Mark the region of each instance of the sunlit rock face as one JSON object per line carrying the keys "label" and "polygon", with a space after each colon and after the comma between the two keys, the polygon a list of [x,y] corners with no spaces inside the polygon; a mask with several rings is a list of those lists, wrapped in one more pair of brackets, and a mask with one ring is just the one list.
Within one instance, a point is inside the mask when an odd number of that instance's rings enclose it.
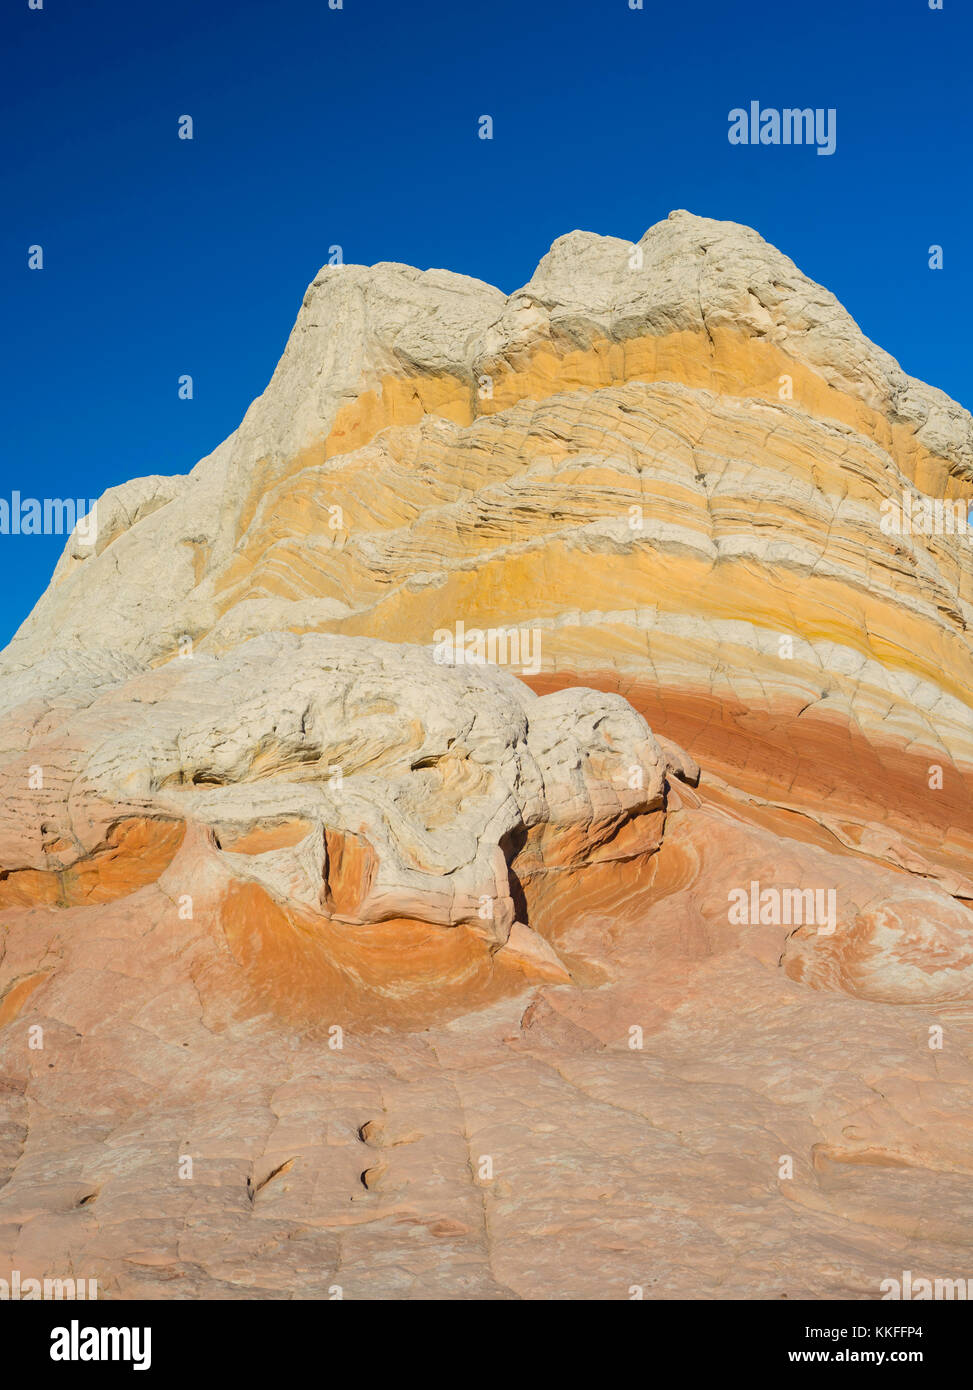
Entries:
{"label": "sunlit rock face", "polygon": [[[11,907],[38,903],[65,908],[124,897],[169,868],[190,826],[195,850],[221,866],[229,904],[255,889],[300,915],[311,935],[329,929],[354,942],[357,928],[391,922],[466,928],[481,940],[485,971],[526,912],[520,878],[654,854],[661,842],[668,781],[675,775],[698,781],[699,769],[675,748],[667,756],[637,712],[621,696],[574,688],[541,697],[497,665],[443,667],[423,648],[317,634],[272,633],[223,654],[173,660],[110,688],[84,690],[85,668],[77,668],[70,713],[48,715],[45,732],[5,765],[0,902]],[[513,943],[519,952],[534,936],[523,920]]]}
{"label": "sunlit rock face", "polygon": [[969,1274],[973,996],[973,547],[963,519],[973,488],[973,420],[866,340],[838,303],[750,229],[676,212],[635,244],[576,231],[556,242],[528,285],[511,297],[468,277],[391,265],[325,268],[310,286],[276,374],[234,435],[184,477],[135,479],[100,499],[94,533],[73,536],[46,592],[0,661],[0,1271],[94,1277],[109,1296],[454,1298],[878,1297],[883,1278]]}

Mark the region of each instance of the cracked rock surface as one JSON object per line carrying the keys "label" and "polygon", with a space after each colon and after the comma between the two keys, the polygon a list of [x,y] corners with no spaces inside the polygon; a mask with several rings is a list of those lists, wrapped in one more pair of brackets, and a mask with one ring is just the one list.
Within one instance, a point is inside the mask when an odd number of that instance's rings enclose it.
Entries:
{"label": "cracked rock surface", "polygon": [[[557,240],[526,287],[510,296],[467,277],[394,265],[326,268],[311,283],[277,372],[234,434],[187,475],[135,479],[100,499],[95,544],[73,536],[46,592],[0,660],[0,1272],[97,1279],[101,1297],[546,1299],[879,1297],[883,1278],[968,1276],[973,1260],[973,548],[967,535],[891,532],[883,522],[905,492],[960,504],[973,490],[973,420],[870,343],[835,300],[750,229],[676,212],[636,243],[578,232]],[[503,656],[485,662],[471,639],[501,632]]]}

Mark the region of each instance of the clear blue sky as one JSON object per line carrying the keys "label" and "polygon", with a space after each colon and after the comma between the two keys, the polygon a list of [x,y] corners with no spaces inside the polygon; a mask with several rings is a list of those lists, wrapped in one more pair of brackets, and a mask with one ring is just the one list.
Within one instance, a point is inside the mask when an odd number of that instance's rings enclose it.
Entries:
{"label": "clear blue sky", "polygon": [[[4,59],[2,271],[4,404],[0,496],[96,497],[106,486],[146,473],[185,472],[232,431],[272,374],[307,285],[336,242],[349,262],[393,260],[469,273],[510,291],[525,282],[553,239],[575,227],[635,239],[674,208],[751,224],[839,297],[867,333],[914,373],[971,406],[970,357],[971,66],[973,29],[968,0],[947,0],[937,13],[923,0],[677,0],[646,0],[642,13],[617,0],[346,0],[340,12],[317,0],[48,0],[40,11],[6,0],[0,26]],[[764,105],[837,108],[838,151],[824,158],[811,149],[730,146],[727,113],[756,99]],[[64,542],[59,538],[0,536],[0,641],[6,641],[44,588]],[[493,142],[477,139],[477,118],[487,112],[496,122]],[[27,270],[27,246],[44,245],[44,271]],[[194,376],[195,400],[176,398],[181,373]],[[195,140],[177,140],[177,119],[194,117]],[[929,270],[927,247],[944,246],[944,270]]]}

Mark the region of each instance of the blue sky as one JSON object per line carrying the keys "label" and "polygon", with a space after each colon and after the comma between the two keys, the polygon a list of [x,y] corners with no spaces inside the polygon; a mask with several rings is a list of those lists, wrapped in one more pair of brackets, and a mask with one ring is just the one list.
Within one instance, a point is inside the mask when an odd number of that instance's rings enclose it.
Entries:
{"label": "blue sky", "polygon": [[[232,431],[273,372],[307,284],[337,243],[348,262],[400,261],[469,273],[511,291],[526,281],[553,239],[575,227],[635,239],[674,208],[751,224],[839,297],[866,332],[913,373],[973,406],[970,378],[970,60],[973,26],[967,0],[947,0],[937,12],[925,0],[649,1],[637,12],[624,0],[415,0],[348,0],[335,12],[322,0],[45,0],[41,12],[8,0],[0,24],[4,150],[0,260],[4,397],[0,496],[88,497],[135,475],[187,471]],[[837,109],[837,152],[824,158],[810,148],[736,147],[727,142],[728,112],[753,100],[772,105]],[[7,641],[43,590],[64,544],[59,537],[0,536],[0,641]],[[44,270],[27,270],[27,247],[44,246]],[[194,400],[178,400],[178,377],[194,376]],[[494,140],[476,138],[481,114],[494,118]],[[176,138],[182,114],[194,117],[194,140]],[[944,247],[944,269],[928,269],[928,246]]]}

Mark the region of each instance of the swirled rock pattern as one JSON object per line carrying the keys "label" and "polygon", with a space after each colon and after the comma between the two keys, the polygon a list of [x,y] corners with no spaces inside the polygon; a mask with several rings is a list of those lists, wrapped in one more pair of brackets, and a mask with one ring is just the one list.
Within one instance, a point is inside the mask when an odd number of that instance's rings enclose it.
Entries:
{"label": "swirled rock pattern", "polygon": [[973,542],[961,522],[973,490],[973,420],[867,340],[835,299],[749,229],[676,212],[636,243],[576,231],[556,242],[527,286],[511,296],[463,276],[396,265],[327,267],[311,283],[277,371],[234,435],[185,476],[138,478],[100,499],[94,540],[73,536],[46,592],[0,660],[0,1270],[97,1278],[105,1296],[422,1298],[877,1297],[884,1278],[970,1274],[973,1056]]}

